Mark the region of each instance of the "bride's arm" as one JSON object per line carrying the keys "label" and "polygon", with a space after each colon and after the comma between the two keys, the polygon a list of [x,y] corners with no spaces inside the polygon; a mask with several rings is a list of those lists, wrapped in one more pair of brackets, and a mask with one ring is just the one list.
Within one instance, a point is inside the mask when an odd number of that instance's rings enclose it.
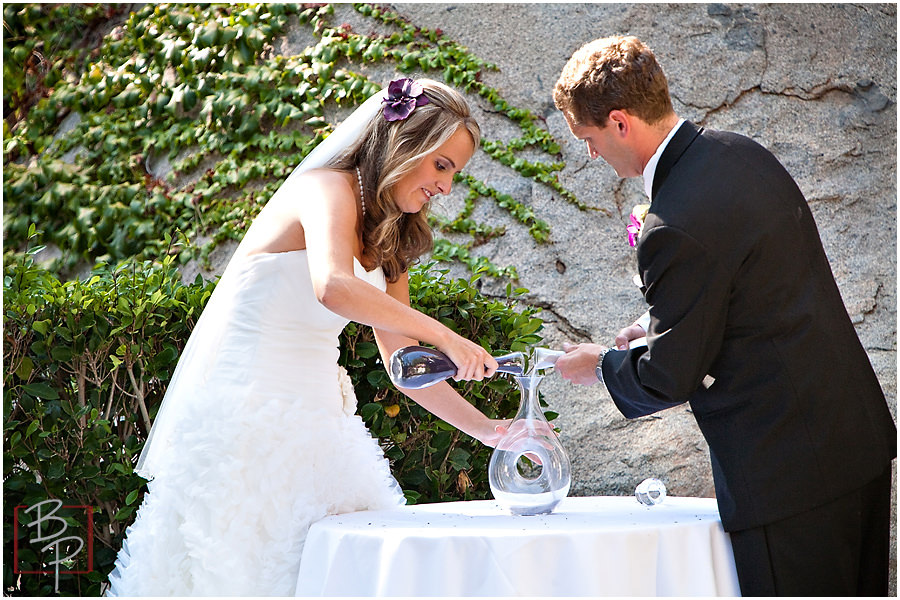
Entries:
{"label": "bride's arm", "polygon": [[355,276],[353,268],[354,251],[358,246],[356,197],[350,179],[335,171],[316,171],[304,176],[304,199],[295,199],[300,223],[302,227],[313,286],[318,300],[331,311],[353,321],[365,324],[384,332],[429,343],[444,351],[458,367],[457,379],[479,380],[494,373],[497,363],[482,347],[456,334],[444,325],[380,290]]}
{"label": "bride's arm", "polygon": [[[444,381],[427,388],[414,390],[402,388],[397,388],[434,415],[489,446],[495,446],[505,429],[507,421],[490,419],[466,400],[450,385]],[[394,333],[375,328],[374,333],[384,364],[388,367],[391,354],[400,347],[419,344],[418,340]],[[388,294],[409,307],[408,278],[405,272],[396,282],[388,284]]]}

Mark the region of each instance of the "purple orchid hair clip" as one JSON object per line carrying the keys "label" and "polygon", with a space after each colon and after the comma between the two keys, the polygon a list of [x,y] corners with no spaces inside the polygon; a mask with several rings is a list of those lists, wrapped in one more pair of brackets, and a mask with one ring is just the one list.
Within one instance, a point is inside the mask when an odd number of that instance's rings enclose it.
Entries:
{"label": "purple orchid hair clip", "polygon": [[396,121],[405,119],[419,106],[429,103],[429,99],[425,96],[423,86],[408,77],[389,82],[387,98],[383,99],[384,107],[384,116],[387,121]]}

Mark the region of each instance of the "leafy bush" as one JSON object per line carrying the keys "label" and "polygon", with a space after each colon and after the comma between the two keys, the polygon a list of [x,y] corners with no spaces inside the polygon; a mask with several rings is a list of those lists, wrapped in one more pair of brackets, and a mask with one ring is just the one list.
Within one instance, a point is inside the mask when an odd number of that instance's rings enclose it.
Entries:
{"label": "leafy bush", "polygon": [[[24,576],[17,582],[13,574],[13,507],[28,506],[52,498],[71,504],[93,507],[94,571],[84,576],[61,576],[60,589],[72,595],[98,595],[100,583],[109,571],[125,527],[132,518],[144,481],[132,472],[147,431],[192,326],[214,286],[203,282],[183,286],[169,256],[159,267],[146,262],[99,269],[88,281],[64,281],[34,264],[31,255],[5,260],[4,275],[4,514],[4,579],[6,593],[45,595],[52,591],[52,577]],[[39,558],[27,551],[16,558],[22,571],[42,570]],[[18,547],[26,548],[30,533],[20,515]]]}
{"label": "leafy bush", "polygon": [[[40,557],[26,550],[14,558],[13,547],[27,548],[29,517],[19,516],[18,539],[14,539],[14,508],[54,498],[73,504],[93,507],[94,571],[85,575],[60,575],[61,594],[98,595],[145,489],[145,481],[132,471],[178,358],[193,326],[215,285],[199,279],[188,286],[182,283],[172,255],[158,264],[133,261],[97,268],[87,281],[64,281],[33,263],[34,249],[17,257],[8,254],[4,270],[4,507],[4,578],[6,594],[49,595],[53,589],[52,576],[14,576],[15,558],[21,571],[41,570]],[[381,363],[370,328],[351,323],[341,337],[341,362],[347,367],[357,391],[360,414],[384,446],[396,476],[411,502],[489,498],[486,466],[492,451],[411,403],[392,386]],[[485,299],[472,286],[477,277],[449,281],[426,264],[411,271],[411,296],[413,305],[491,349],[524,349],[539,341],[540,320],[534,317],[534,308],[518,312],[513,308],[513,289],[505,301]],[[461,393],[492,418],[512,417],[518,405],[518,393],[507,379],[495,378],[483,382],[458,384]]]}

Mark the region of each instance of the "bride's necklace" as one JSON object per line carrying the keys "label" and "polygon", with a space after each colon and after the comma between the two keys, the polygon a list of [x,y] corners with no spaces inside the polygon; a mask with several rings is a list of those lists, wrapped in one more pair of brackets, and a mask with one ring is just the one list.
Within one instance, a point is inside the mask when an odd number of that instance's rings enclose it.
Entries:
{"label": "bride's necklace", "polygon": [[361,208],[362,212],[362,216],[365,217],[365,200],[364,195],[363,184],[361,175],[360,170],[358,166],[356,166],[356,171],[358,183],[360,194]]}
{"label": "bride's necklace", "polygon": [[357,165],[356,169],[357,179],[359,187],[362,216],[364,220],[365,214],[365,205],[364,192],[362,180],[359,167]]}

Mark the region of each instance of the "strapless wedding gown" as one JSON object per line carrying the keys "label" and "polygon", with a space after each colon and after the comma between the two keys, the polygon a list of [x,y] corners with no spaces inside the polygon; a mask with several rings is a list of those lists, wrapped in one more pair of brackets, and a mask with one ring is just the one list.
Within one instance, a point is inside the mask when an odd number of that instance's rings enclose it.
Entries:
{"label": "strapless wedding gown", "polygon": [[[274,254],[257,254],[232,261],[216,288],[181,357],[164,404],[151,433],[137,473],[152,479],[111,574],[108,595],[190,596],[194,595],[287,596],[294,594],[302,549],[309,525],[327,515],[404,504],[403,495],[376,440],[372,438],[355,411],[356,401],[348,376],[338,365],[338,336],[348,321],[319,304],[312,289],[305,250]],[[368,273],[356,262],[356,276],[383,290],[386,282],[380,268]]]}

